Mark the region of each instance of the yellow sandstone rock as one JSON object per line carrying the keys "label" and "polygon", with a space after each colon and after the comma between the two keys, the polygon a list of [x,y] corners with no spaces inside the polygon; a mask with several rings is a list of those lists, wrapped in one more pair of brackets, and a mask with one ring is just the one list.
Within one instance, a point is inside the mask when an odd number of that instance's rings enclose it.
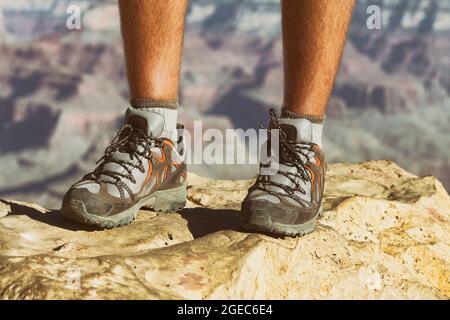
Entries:
{"label": "yellow sandstone rock", "polygon": [[56,211],[50,211],[33,204],[4,200],[0,201],[0,298],[7,299],[181,299],[430,299],[450,299],[450,198],[440,182],[433,177],[420,178],[405,171],[390,161],[371,161],[359,164],[329,164],[325,200],[325,211],[320,219],[316,232],[301,238],[275,238],[265,235],[242,232],[237,225],[240,204],[251,181],[220,181],[189,175],[188,208],[180,213],[159,214],[143,210],[133,224],[112,230],[98,230],[67,221]]}

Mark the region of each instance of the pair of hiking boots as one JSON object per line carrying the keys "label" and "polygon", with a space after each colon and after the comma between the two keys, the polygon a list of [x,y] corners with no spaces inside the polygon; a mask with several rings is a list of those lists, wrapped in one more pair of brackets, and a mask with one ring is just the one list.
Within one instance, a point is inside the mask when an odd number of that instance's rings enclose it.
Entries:
{"label": "pair of hiking boots", "polygon": [[[124,125],[106,149],[95,170],[70,187],[64,198],[61,210],[64,216],[82,223],[94,225],[105,228],[113,228],[127,224],[134,220],[140,208],[145,206],[163,212],[182,209],[186,202],[186,165],[183,160],[184,156],[182,136],[177,134],[177,130],[167,125],[172,115],[165,108],[154,108],[150,111],[129,107],[126,113]],[[300,236],[314,231],[317,217],[322,211],[322,199],[326,166],[324,156],[318,144],[305,141],[304,137],[312,134],[313,124],[304,119],[279,118],[271,111],[268,131],[279,129],[278,149],[279,153],[276,171],[269,174],[262,170],[242,203],[240,224],[244,229],[271,234],[290,236]]]}

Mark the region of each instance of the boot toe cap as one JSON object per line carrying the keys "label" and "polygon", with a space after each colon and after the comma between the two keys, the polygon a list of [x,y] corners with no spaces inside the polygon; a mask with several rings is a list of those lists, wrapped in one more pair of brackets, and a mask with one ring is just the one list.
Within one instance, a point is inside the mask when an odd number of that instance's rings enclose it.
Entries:
{"label": "boot toe cap", "polygon": [[65,215],[85,215],[87,214],[101,216],[107,216],[112,209],[113,205],[107,201],[106,201],[97,195],[90,192],[84,188],[71,188],[64,197],[62,206],[62,210]]}

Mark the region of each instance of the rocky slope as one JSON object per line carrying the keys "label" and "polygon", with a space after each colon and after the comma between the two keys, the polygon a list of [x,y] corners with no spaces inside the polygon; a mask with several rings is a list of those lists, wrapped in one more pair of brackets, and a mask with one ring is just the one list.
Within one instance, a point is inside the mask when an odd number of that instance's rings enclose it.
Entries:
{"label": "rocky slope", "polygon": [[450,253],[450,230],[449,225],[450,197],[437,179],[430,177],[420,178],[405,171],[393,163],[385,161],[372,161],[358,164],[335,164],[329,166],[324,212],[316,232],[301,238],[274,238],[266,235],[246,233],[237,227],[239,204],[252,180],[232,181],[228,180],[216,181],[191,175],[189,181],[188,208],[179,213],[158,214],[151,211],[142,211],[134,223],[115,230],[95,230],[67,221],[56,211],[49,211],[33,204],[4,200],[0,201],[0,299],[51,299],[68,298],[97,299],[167,299],[190,298],[201,299],[226,298],[296,299],[300,298],[327,299],[341,298],[346,299],[450,299],[449,271]]}

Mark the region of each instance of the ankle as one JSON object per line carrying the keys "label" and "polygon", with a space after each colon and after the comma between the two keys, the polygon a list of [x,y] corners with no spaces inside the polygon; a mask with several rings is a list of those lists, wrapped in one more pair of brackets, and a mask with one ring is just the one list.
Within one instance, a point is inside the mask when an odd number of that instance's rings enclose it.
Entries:
{"label": "ankle", "polygon": [[285,124],[290,125],[296,128],[297,135],[297,139],[301,141],[317,144],[321,149],[323,145],[322,140],[322,136],[324,116],[308,115],[304,115],[295,113],[284,108],[282,108],[281,116],[279,120],[280,124]]}
{"label": "ankle", "polygon": [[133,98],[129,101],[132,107],[137,109],[146,108],[165,108],[174,110],[178,109],[178,99],[165,100],[144,98]]}
{"label": "ankle", "polygon": [[321,124],[323,123],[325,119],[325,115],[314,115],[302,114],[294,112],[289,110],[285,107],[284,106],[281,110],[281,118],[298,119],[306,119],[313,123],[317,124]]}
{"label": "ankle", "polygon": [[143,130],[148,134],[156,137],[169,138],[174,144],[177,140],[177,124],[178,112],[177,108],[170,108],[170,106],[176,106],[179,104],[170,103],[167,101],[154,101],[146,100],[141,102],[146,102],[141,104],[131,103],[130,107],[127,109],[125,117],[125,123],[130,124]]}

